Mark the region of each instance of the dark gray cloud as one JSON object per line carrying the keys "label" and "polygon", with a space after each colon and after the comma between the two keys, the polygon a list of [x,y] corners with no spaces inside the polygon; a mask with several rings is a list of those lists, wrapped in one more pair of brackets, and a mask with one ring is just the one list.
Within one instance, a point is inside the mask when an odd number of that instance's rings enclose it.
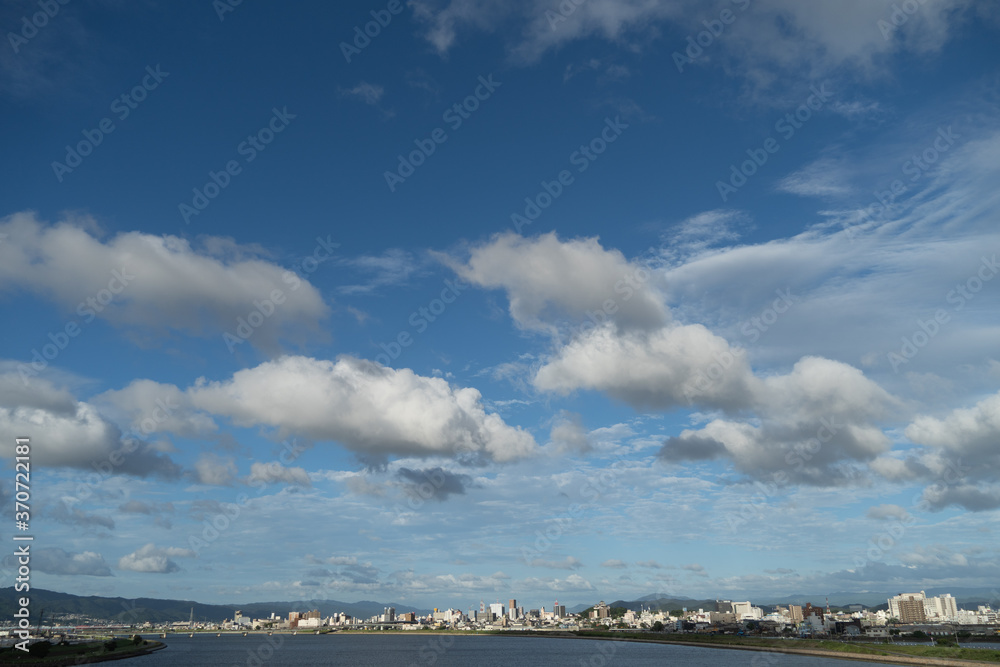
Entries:
{"label": "dark gray cloud", "polygon": [[71,507],[64,501],[60,501],[51,512],[50,516],[60,522],[72,525],[87,527],[101,527],[114,530],[115,526],[114,520],[110,517],[93,514],[89,514],[75,507]]}
{"label": "dark gray cloud", "polygon": [[399,468],[396,476],[401,480],[404,489],[408,495],[425,500],[445,501],[450,495],[464,495],[467,487],[472,482],[472,478],[467,475],[450,472],[438,467],[420,470],[420,469]]}
{"label": "dark gray cloud", "polygon": [[660,458],[672,462],[679,461],[708,460],[717,458],[726,454],[726,447],[720,442],[711,437],[699,436],[678,437],[674,436],[667,439],[658,454]]}

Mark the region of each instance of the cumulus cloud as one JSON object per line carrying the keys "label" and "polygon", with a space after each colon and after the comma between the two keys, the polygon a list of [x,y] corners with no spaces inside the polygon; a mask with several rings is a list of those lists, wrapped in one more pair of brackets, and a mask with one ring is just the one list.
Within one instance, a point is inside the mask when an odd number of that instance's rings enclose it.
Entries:
{"label": "cumulus cloud", "polygon": [[[539,391],[567,394],[579,390],[600,391],[639,410],[693,407],[722,411],[726,416],[668,439],[660,456],[672,461],[731,458],[741,472],[757,477],[785,470],[789,481],[828,485],[848,482],[858,474],[850,462],[871,461],[890,450],[890,441],[875,424],[889,415],[899,402],[854,366],[816,356],[801,357],[788,373],[759,376],[752,370],[746,351],[700,324],[674,323],[659,292],[650,287],[658,281],[652,273],[631,297],[632,311],[621,308],[603,316],[604,322],[562,342],[557,339],[555,351],[536,368],[532,382]],[[560,241],[553,233],[530,240],[508,233],[472,250],[471,260],[455,269],[474,284],[507,289],[512,316],[525,328],[547,330],[568,313],[582,314],[600,302],[600,289],[635,266],[616,251],[603,249],[594,239]],[[581,426],[564,417],[553,427],[552,440],[578,447],[585,444]],[[726,216],[711,215],[704,225],[728,224]]]}
{"label": "cumulus cloud", "polygon": [[272,484],[277,482],[295,486],[307,487],[312,485],[307,472],[302,467],[286,467],[275,461],[266,463],[258,462],[252,463],[250,474],[246,482],[252,486],[256,483]]}
{"label": "cumulus cloud", "polygon": [[868,518],[879,520],[894,519],[904,519],[910,516],[907,510],[898,505],[892,504],[880,504],[882,505],[873,506],[869,508],[866,514]]}
{"label": "cumulus cloud", "polygon": [[114,520],[110,517],[93,514],[89,514],[75,507],[71,507],[64,501],[59,501],[51,513],[52,518],[62,523],[84,527],[101,527],[109,529],[114,529],[115,525]]}
{"label": "cumulus cloud", "polygon": [[197,556],[193,550],[173,547],[158,547],[153,543],[149,543],[134,552],[121,557],[118,563],[118,569],[144,573],[170,573],[178,571],[179,567],[171,558],[193,558]]}
{"label": "cumulus cloud", "polygon": [[223,457],[213,454],[203,454],[196,462],[194,466],[194,475],[198,483],[216,486],[231,486],[234,482],[238,473],[235,461],[232,457]]}
{"label": "cumulus cloud", "polygon": [[[84,322],[97,317],[117,326],[158,332],[176,330],[195,335],[214,335],[235,329],[238,318],[244,317],[279,288],[285,299],[254,331],[250,343],[266,350],[277,350],[279,337],[301,341],[303,333],[322,334],[318,324],[330,313],[318,290],[281,267],[259,256],[257,248],[237,245],[227,240],[211,239],[198,251],[187,240],[174,236],[157,236],[134,231],[103,240],[89,219],[69,219],[54,225],[45,225],[31,213],[19,213],[0,220],[0,232],[8,235],[0,250],[0,283],[6,292],[27,292],[53,301],[68,312],[79,314]],[[99,301],[88,306],[87,299]]]}
{"label": "cumulus cloud", "polygon": [[86,576],[112,576],[112,573],[102,555],[94,552],[86,551],[79,553],[68,552],[59,548],[45,548],[37,550],[32,550],[31,566],[37,571],[55,575]]}
{"label": "cumulus cloud", "polygon": [[473,248],[467,263],[461,263],[449,258],[444,258],[463,279],[483,287],[505,289],[510,305],[510,313],[519,326],[532,330],[555,332],[560,322],[605,321],[611,315],[619,327],[645,329],[662,325],[667,320],[667,312],[651,281],[649,271],[643,266],[627,260],[620,251],[604,249],[595,237],[562,241],[553,233],[531,238],[508,233],[496,236],[487,243]]}
{"label": "cumulus cloud", "polygon": [[237,372],[226,382],[200,382],[187,391],[196,407],[216,415],[227,416],[238,426],[267,425],[276,427],[282,435],[300,434],[316,440],[333,440],[358,453],[428,456],[467,453],[481,454],[501,463],[531,456],[538,449],[533,437],[522,429],[509,426],[498,415],[485,412],[478,389],[452,387],[444,379],[419,376],[408,369],[397,370],[344,355],[333,361],[290,356]]}
{"label": "cumulus cloud", "polygon": [[975,470],[996,474],[1000,469],[1000,449],[997,445],[1000,440],[1000,392],[978,402],[974,407],[956,409],[942,419],[924,415],[916,417],[904,432],[911,441],[948,454],[961,459]]}
{"label": "cumulus cloud", "polygon": [[103,413],[121,423],[128,423],[133,432],[146,436],[155,433],[171,433],[184,437],[202,437],[217,431],[217,426],[210,417],[193,409],[188,396],[175,386],[139,378],[120,390],[110,390],[96,396],[90,401],[100,407]]}
{"label": "cumulus cloud", "polygon": [[731,347],[727,341],[701,325],[683,325],[669,326],[650,332],[618,332],[613,325],[604,325],[578,337],[564,346],[536,372],[533,382],[537,389],[565,394],[580,389],[598,390],[638,408],[668,409],[699,404],[735,410],[747,407],[752,403],[752,392],[756,384],[743,350]]}
{"label": "cumulus cloud", "polygon": [[138,500],[132,499],[118,506],[120,512],[131,514],[143,514],[150,515],[162,513],[174,513],[174,508],[173,503],[169,502],[163,503],[148,503]]}
{"label": "cumulus cloud", "polygon": [[550,441],[561,451],[579,453],[585,453],[591,450],[592,446],[586,430],[583,425],[580,415],[563,411],[550,431]]}
{"label": "cumulus cloud", "polygon": [[556,561],[537,558],[530,561],[530,565],[534,567],[539,567],[552,569],[575,570],[583,567],[583,563],[573,556],[567,556],[565,559]]}
{"label": "cumulus cloud", "polygon": [[667,441],[660,453],[661,458],[675,461],[730,457],[738,470],[751,476],[819,485],[841,484],[851,480],[854,469],[837,464],[853,461],[872,461],[890,450],[890,440],[873,422],[886,417],[897,403],[893,397],[857,369],[843,363],[815,357],[807,357],[797,362],[790,373],[762,378],[752,399],[756,421],[714,419],[700,429],[688,429]]}
{"label": "cumulus cloud", "polygon": [[616,559],[609,559],[601,563],[601,566],[614,569],[623,569],[627,567],[627,565],[624,561]]}
{"label": "cumulus cloud", "polygon": [[905,463],[883,463],[886,472],[902,477],[909,471],[911,478],[935,479],[935,483],[924,490],[923,499],[935,511],[951,505],[957,505],[974,512],[1000,508],[1000,485],[995,482],[1000,467],[1000,392],[980,400],[972,408],[958,408],[941,418],[924,415],[917,416],[903,432],[909,440],[924,447],[924,455]]}
{"label": "cumulus cloud", "polygon": [[464,495],[467,487],[473,480],[467,475],[449,472],[439,467],[422,470],[415,470],[403,467],[397,471],[397,475],[403,484],[404,491],[412,497],[427,500],[445,501],[450,495]]}
{"label": "cumulus cloud", "polygon": [[306,558],[307,562],[318,564],[323,564],[337,566],[356,565],[358,562],[356,557],[352,556],[332,556],[325,558],[321,558],[311,555],[307,555]]}
{"label": "cumulus cloud", "polygon": [[[32,463],[39,466],[74,467],[93,471],[95,467],[138,476],[156,475],[167,478],[177,478],[181,469],[167,457],[140,441],[123,442],[121,430],[102,416],[94,405],[76,400],[69,391],[41,378],[22,378],[20,374],[10,371],[0,373],[0,430],[6,433],[29,434],[33,442]],[[0,452],[14,456],[14,442],[13,438],[0,444]]]}
{"label": "cumulus cloud", "polygon": [[517,582],[517,587],[522,590],[527,589],[545,589],[556,592],[581,591],[589,591],[595,589],[589,581],[579,574],[570,574],[565,579],[553,578],[527,578]]}

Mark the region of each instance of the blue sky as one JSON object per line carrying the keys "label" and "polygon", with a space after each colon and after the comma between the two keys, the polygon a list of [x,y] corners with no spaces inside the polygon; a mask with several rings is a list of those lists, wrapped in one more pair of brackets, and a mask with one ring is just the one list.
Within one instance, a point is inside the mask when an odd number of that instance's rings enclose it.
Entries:
{"label": "blue sky", "polygon": [[4,158],[0,170],[0,297],[5,314],[0,365],[0,422],[10,474],[1,487],[12,514],[14,437],[31,436],[35,585],[80,594],[191,598],[210,603],[317,598],[370,599],[440,607],[513,597],[535,606],[662,594],[759,599],[797,593],[992,586],[996,581],[1000,403],[996,210],[1000,147],[997,15],[990,3],[966,1],[799,3],[787,0],[701,2],[467,2],[460,0],[280,5],[82,1],[64,5],[14,1],[0,10]]}

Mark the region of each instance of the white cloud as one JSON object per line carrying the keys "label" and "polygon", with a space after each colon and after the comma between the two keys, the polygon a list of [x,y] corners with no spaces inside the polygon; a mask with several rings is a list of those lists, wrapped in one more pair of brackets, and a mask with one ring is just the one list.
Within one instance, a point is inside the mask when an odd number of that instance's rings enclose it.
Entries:
{"label": "white cloud", "polygon": [[957,408],[941,419],[925,415],[917,416],[905,430],[905,434],[912,442],[926,446],[962,459],[964,463],[983,473],[995,475],[1000,469],[1000,415],[1000,392],[978,402],[973,408]]}
{"label": "white cloud", "polygon": [[752,476],[780,482],[788,481],[821,485],[843,484],[853,478],[855,470],[842,464],[855,461],[868,462],[889,451],[892,442],[874,422],[889,416],[899,402],[856,369],[840,362],[807,356],[797,362],[790,373],[761,379],[752,402],[756,420],[715,419],[700,429],[688,429],[668,440],[660,454],[665,460],[687,460],[725,456],[731,458],[737,470]]}
{"label": "white cloud", "polygon": [[253,486],[255,482],[261,482],[265,484],[283,483],[295,486],[307,487],[312,485],[307,472],[302,467],[286,467],[275,461],[266,463],[260,462],[253,462],[247,483]]}
{"label": "white cloud", "polygon": [[550,431],[550,440],[561,452],[585,453],[591,450],[592,446],[586,430],[583,425],[580,415],[563,411]]}
{"label": "white cloud", "polygon": [[201,456],[196,462],[194,468],[195,477],[198,483],[216,486],[231,486],[235,481],[238,473],[235,461],[232,457],[221,457],[209,453]]}
{"label": "white cloud", "polygon": [[397,248],[391,248],[378,255],[369,255],[339,260],[339,265],[349,268],[353,276],[360,272],[369,274],[373,276],[365,283],[340,286],[339,291],[344,294],[365,294],[373,292],[381,288],[406,284],[421,267],[421,262],[410,252]]}
{"label": "white cloud", "polygon": [[473,248],[468,262],[463,264],[451,259],[445,259],[462,278],[482,287],[505,289],[510,305],[510,314],[522,328],[555,333],[558,324],[568,319],[573,323],[593,319],[603,321],[612,317],[620,327],[646,329],[662,325],[667,319],[666,309],[651,282],[649,273],[645,267],[625,259],[620,251],[604,249],[595,237],[560,241],[554,232],[529,239],[508,233],[496,236],[487,243]]}
{"label": "white cloud", "polygon": [[507,425],[498,415],[485,412],[478,389],[452,387],[444,379],[419,376],[408,369],[390,369],[376,363],[341,355],[336,362],[289,355],[237,373],[228,382],[199,382],[187,391],[195,407],[230,419],[238,426],[265,425],[276,427],[283,434],[298,433],[316,440],[333,440],[359,453],[427,456],[478,453],[502,463],[532,455],[538,447],[529,432]]}
{"label": "white cloud", "polygon": [[[960,10],[972,4],[969,0],[924,0],[899,28],[892,27],[893,0],[848,0],[835,4],[804,4],[791,0],[754,0],[741,10],[742,3],[686,3],[673,0],[593,0],[573,5],[573,12],[559,13],[560,7],[544,0],[474,2],[470,0],[422,0],[414,3],[414,17],[425,26],[425,38],[444,56],[471,31],[490,31],[504,28],[504,33],[520,35],[507,43],[513,61],[526,65],[571,42],[594,37],[620,44],[631,50],[639,50],[660,32],[658,22],[672,22],[680,32],[694,35],[705,29],[704,21],[718,20],[721,10],[728,8],[736,18],[696,62],[721,62],[758,84],[772,84],[778,72],[804,72],[813,80],[845,66],[869,76],[877,73],[886,56],[902,51],[929,53],[939,50],[965,18]],[[688,44],[681,38],[673,49],[682,53]],[[881,29],[879,20],[888,22],[889,30]]]}
{"label": "white cloud", "polygon": [[[33,445],[32,461],[35,465],[71,467],[90,470],[99,469],[142,476],[153,474],[175,478],[181,471],[169,458],[140,441],[123,442],[121,431],[103,417],[93,405],[78,401],[66,389],[40,378],[23,379],[18,373],[0,373],[0,428],[3,432],[30,437]],[[13,438],[0,444],[0,452],[14,456],[14,442]],[[110,457],[117,451],[121,459]]]}
{"label": "white cloud", "polygon": [[376,105],[380,100],[384,94],[384,87],[377,84],[371,84],[361,80],[357,85],[350,89],[337,89],[341,96],[355,98],[369,105]]}
{"label": "white cloud", "polygon": [[750,404],[753,379],[743,350],[730,347],[727,341],[700,325],[672,325],[652,332],[619,332],[612,326],[606,325],[591,330],[565,345],[536,372],[533,382],[537,389],[565,394],[580,389],[602,391],[637,408],[669,409],[673,407],[700,404],[737,410]]}
{"label": "white cloud", "polygon": [[112,576],[111,571],[101,554],[89,551],[78,553],[68,552],[59,548],[46,548],[32,551],[31,565],[36,571],[57,575],[80,576]]}
{"label": "white cloud", "polygon": [[553,569],[575,570],[583,567],[583,563],[573,556],[567,556],[565,559],[557,561],[549,560],[538,558],[533,559],[530,563],[531,566]]}
{"label": "white cloud", "polygon": [[899,505],[891,504],[880,504],[882,505],[873,506],[869,508],[866,514],[868,518],[879,520],[892,519],[905,519],[910,516],[909,512]]}
{"label": "white cloud", "polygon": [[[31,213],[18,213],[0,220],[0,231],[9,235],[5,243],[0,244],[0,283],[6,291],[24,291],[50,299],[84,324],[97,317],[120,327],[159,331],[176,330],[195,335],[219,335],[223,332],[235,332],[239,318],[246,318],[259,302],[268,313],[260,327],[252,330],[251,344],[266,350],[277,350],[279,337],[300,341],[305,334],[321,335],[319,324],[330,312],[317,289],[279,266],[258,257],[253,246],[238,246],[226,240],[209,240],[205,251],[195,250],[187,240],[174,236],[156,236],[139,232],[122,233],[104,241],[99,237],[91,220],[70,218],[55,225],[45,225]],[[267,303],[275,290],[281,290],[284,302],[271,308]],[[225,258],[211,256],[210,249],[220,252],[225,248]]]}
{"label": "white cloud", "polygon": [[217,426],[210,417],[193,409],[189,397],[174,385],[139,379],[120,390],[109,390],[93,398],[92,402],[100,406],[103,412],[121,422],[128,423],[133,432],[148,435],[152,433],[173,433],[183,437],[201,437],[217,431]]}
{"label": "white cloud", "polygon": [[830,158],[822,158],[790,174],[779,181],[776,187],[780,191],[803,196],[821,197],[842,196],[851,193],[852,189],[847,182],[848,174],[841,164]]}
{"label": "white cloud", "polygon": [[179,566],[171,559],[179,557],[184,558],[193,558],[197,556],[193,550],[173,547],[157,547],[154,543],[149,543],[134,552],[121,557],[118,563],[118,569],[144,573],[171,573],[180,570]]}

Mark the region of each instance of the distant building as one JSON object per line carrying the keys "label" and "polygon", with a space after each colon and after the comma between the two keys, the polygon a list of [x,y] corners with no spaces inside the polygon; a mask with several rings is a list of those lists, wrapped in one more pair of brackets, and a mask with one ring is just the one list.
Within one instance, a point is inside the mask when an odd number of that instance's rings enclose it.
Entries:
{"label": "distant building", "polygon": [[599,604],[594,607],[590,614],[590,618],[595,619],[602,619],[610,617],[610,608],[602,599]]}
{"label": "distant building", "polygon": [[903,623],[921,623],[926,621],[927,615],[925,609],[925,596],[923,590],[919,593],[911,594],[901,594],[889,599],[889,608],[891,616],[897,618]]}

